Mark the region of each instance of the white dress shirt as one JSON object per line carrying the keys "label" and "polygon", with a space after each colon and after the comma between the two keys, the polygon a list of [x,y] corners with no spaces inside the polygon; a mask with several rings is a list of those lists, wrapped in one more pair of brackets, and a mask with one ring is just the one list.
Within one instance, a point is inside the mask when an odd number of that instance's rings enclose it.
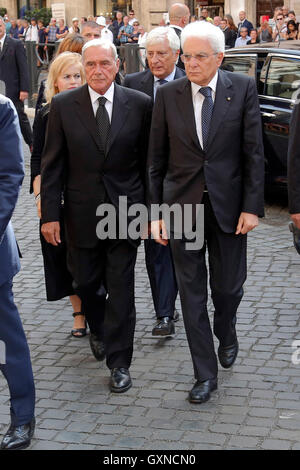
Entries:
{"label": "white dress shirt", "polygon": [[2,38],[1,40],[0,38],[1,50],[0,48],[1,52],[2,52],[4,44],[4,43],[6,36],[6,32]]}
{"label": "white dress shirt", "polygon": [[102,29],[101,34],[101,39],[105,39],[111,41],[109,42],[113,42],[113,33],[106,27]]}
{"label": "white dress shirt", "polygon": [[98,98],[102,96],[104,96],[107,100],[105,104],[105,107],[108,113],[110,121],[111,123],[112,117],[113,106],[114,92],[114,83],[112,83],[110,87],[106,92],[104,95],[100,95],[89,86],[88,87],[89,92],[93,109],[95,117],[99,106]]}
{"label": "white dress shirt", "polygon": [[[154,87],[153,91],[154,99],[155,100],[157,89],[161,86],[159,82],[160,79],[154,76]],[[166,80],[167,82],[172,81],[174,80],[176,72],[176,66],[174,66],[174,68],[170,75],[164,78],[163,80]]]}
{"label": "white dress shirt", "polygon": [[[202,87],[192,82],[191,83],[191,87],[195,119],[197,135],[202,149],[203,148],[202,125],[202,108],[205,98],[199,91]],[[212,89],[212,98],[215,102],[216,91],[218,78],[218,71],[211,81],[207,86]]]}

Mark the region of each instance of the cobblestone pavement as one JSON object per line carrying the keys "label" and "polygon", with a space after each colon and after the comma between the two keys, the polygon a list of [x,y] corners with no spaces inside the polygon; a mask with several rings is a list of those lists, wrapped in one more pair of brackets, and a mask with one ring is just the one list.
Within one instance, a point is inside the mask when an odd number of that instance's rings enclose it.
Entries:
{"label": "cobblestone pavement", "polygon": [[[38,224],[33,199],[29,194],[29,155],[26,151],[26,176],[14,218],[14,227],[23,254],[22,269],[15,279],[14,292],[30,345],[36,384],[37,400],[36,407],[37,429],[30,449],[176,449],[300,449],[300,366],[292,363],[292,342],[300,338],[299,320],[300,302],[300,258],[295,252],[287,226],[289,218],[286,207],[275,204],[267,206],[267,217],[249,237],[249,268],[244,298],[239,309],[237,327],[240,344],[240,353],[233,368],[229,371],[219,370],[219,388],[208,403],[201,405],[190,405],[186,398],[194,382],[191,361],[181,317],[176,326],[176,337],[168,340],[151,338],[151,331],[154,321],[154,313],[142,250],[139,254],[136,270],[136,295],[137,317],[134,358],[131,370],[134,386],[126,393],[121,395],[111,394],[108,389],[109,373],[104,363],[98,363],[91,354],[87,337],[78,340],[69,336],[72,325],[72,309],[67,299],[49,304],[45,299],[42,259],[38,234]],[[9,403],[6,382],[0,377],[0,435],[5,431],[9,422]]]}

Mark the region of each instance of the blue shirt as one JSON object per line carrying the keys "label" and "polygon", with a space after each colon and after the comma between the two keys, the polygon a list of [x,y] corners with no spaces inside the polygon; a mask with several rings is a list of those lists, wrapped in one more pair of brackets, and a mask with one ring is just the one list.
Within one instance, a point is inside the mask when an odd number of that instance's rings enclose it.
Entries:
{"label": "blue shirt", "polygon": [[[119,30],[119,34],[123,32],[124,32],[130,35],[133,33],[133,27],[128,24],[127,26],[122,26]],[[120,42],[123,43],[127,43],[128,41],[128,37],[122,35],[120,38]]]}

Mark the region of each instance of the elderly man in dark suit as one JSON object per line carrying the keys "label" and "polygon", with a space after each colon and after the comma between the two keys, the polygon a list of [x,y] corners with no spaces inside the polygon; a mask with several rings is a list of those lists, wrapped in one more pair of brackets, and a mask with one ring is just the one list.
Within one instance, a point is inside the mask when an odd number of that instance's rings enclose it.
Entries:
{"label": "elderly man in dark suit", "polygon": [[[212,391],[217,388],[217,361],[207,309],[207,273],[205,253],[208,248],[210,280],[214,308],[214,332],[219,341],[218,358],[224,368],[231,368],[237,356],[238,344],[235,327],[237,310],[243,294],[243,284],[246,278],[246,234],[258,225],[258,217],[263,215],[264,160],[258,100],[255,81],[248,77],[219,70],[224,54],[224,34],[220,29],[206,22],[195,22],[186,27],[182,34],[183,58],[188,76],[168,84],[158,90],[153,113],[149,152],[150,204],[165,203],[170,206],[177,202],[185,212],[189,208],[194,210],[194,217],[190,225],[198,225],[201,209],[196,206],[201,204],[204,212],[203,243],[202,248],[195,243],[186,243],[191,231],[184,228],[184,234],[178,237],[179,229],[171,225],[170,241],[181,300],[184,322],[193,362],[196,382],[189,395],[190,403],[202,403],[208,400]],[[157,242],[166,245],[168,236],[163,218],[159,220],[153,215],[151,224],[153,235]],[[199,209],[199,219],[195,214],[195,209]]]}
{"label": "elderly man in dark suit", "polygon": [[29,446],[35,427],[34,413],[35,399],[35,391],[29,351],[26,339],[18,311],[13,299],[12,285],[14,277],[20,269],[19,253],[10,220],[15,207],[24,175],[22,145],[22,140],[16,110],[10,100],[0,94],[0,146],[1,150],[0,167],[0,296],[0,351],[5,353],[0,355],[0,368],[8,382],[11,405],[11,424],[2,441],[0,448],[4,450],[13,449],[21,449]]}
{"label": "elderly man in dark suit", "polygon": [[19,118],[22,134],[27,145],[31,148],[32,146],[32,130],[27,116],[24,110],[24,100],[28,98],[29,84],[29,75],[25,49],[23,44],[20,40],[14,39],[6,35],[5,24],[2,18],[0,16],[0,86],[4,86],[3,94],[12,100],[16,108]]}
{"label": "elderly man in dark suit", "polygon": [[290,132],[288,156],[288,184],[289,206],[289,210],[291,215],[291,219],[298,229],[300,229],[300,192],[299,188],[300,178],[300,91],[298,90],[296,103],[292,115],[290,126]]}
{"label": "elderly man in dark suit", "polygon": [[[98,290],[103,282],[107,292],[104,330],[107,365],[111,371],[111,391],[116,393],[128,390],[132,384],[129,372],[133,350],[133,339],[135,326],[134,271],[139,240],[129,236],[111,236],[107,239],[98,238],[96,230],[99,219],[96,214],[98,207],[107,203],[119,212],[121,195],[128,198],[128,211],[132,205],[144,202],[144,184],[146,168],[146,157],[152,108],[151,98],[142,93],[116,85],[114,81],[119,65],[116,49],[112,43],[101,39],[88,42],[83,49],[83,60],[87,82],[85,86],[58,95],[52,100],[42,164],[41,202],[42,210],[42,232],[48,242],[57,245],[60,241],[60,225],[61,192],[64,188],[64,214],[68,251],[68,266],[75,282],[74,287],[81,298],[84,311],[95,342],[102,343],[103,335]],[[116,223],[121,227],[125,221],[118,218]]]}
{"label": "elderly man in dark suit", "polygon": [[[144,92],[154,100],[158,88],[162,85],[185,76],[185,72],[176,66],[180,48],[180,41],[173,28],[159,27],[154,29],[148,34],[145,47],[146,49],[149,68],[142,72],[126,75],[124,83],[124,86]],[[156,243],[153,239],[145,240],[145,246],[146,266],[150,282],[157,322],[152,331],[152,336],[169,336],[175,333],[174,321],[178,320],[178,314],[175,310],[175,303],[178,291],[175,275],[173,262],[169,245],[165,247]]]}

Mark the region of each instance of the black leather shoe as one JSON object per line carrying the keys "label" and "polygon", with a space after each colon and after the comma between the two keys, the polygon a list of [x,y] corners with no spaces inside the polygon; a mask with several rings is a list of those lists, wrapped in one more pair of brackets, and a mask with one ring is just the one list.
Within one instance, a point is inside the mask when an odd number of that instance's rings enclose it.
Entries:
{"label": "black leather shoe", "polygon": [[221,364],[223,368],[227,369],[231,367],[234,363],[238,354],[239,346],[237,339],[236,342],[232,345],[225,347],[219,346],[218,351],[218,356],[220,363]]}
{"label": "black leather shoe", "polygon": [[31,422],[27,424],[19,426],[15,426],[11,424],[9,428],[2,441],[0,448],[2,450],[15,450],[13,449],[19,450],[27,448],[29,446],[34,433],[35,425],[35,418],[33,418]]}
{"label": "black leather shoe", "polygon": [[105,346],[103,342],[96,334],[90,333],[90,335],[89,340],[91,349],[95,358],[99,361],[103,361],[105,358],[106,353],[105,352]]}
{"label": "black leather shoe", "polygon": [[129,370],[125,368],[113,368],[111,371],[111,375],[110,386],[111,392],[118,393],[122,393],[128,390],[132,385],[132,383],[130,375]]}
{"label": "black leather shoe", "polygon": [[179,314],[177,310],[174,311],[173,321],[176,322],[179,320]]}
{"label": "black leather shoe", "polygon": [[163,317],[161,318],[160,318],[155,326],[152,331],[152,336],[162,336],[166,337],[167,336],[171,336],[175,334],[175,327],[173,319],[170,317]]}
{"label": "black leather shoe", "polygon": [[211,392],[212,392],[217,389],[217,378],[213,378],[203,382],[197,381],[192,389],[189,393],[189,397],[188,398],[190,402],[191,403],[195,403],[200,404],[205,402],[209,400]]}

